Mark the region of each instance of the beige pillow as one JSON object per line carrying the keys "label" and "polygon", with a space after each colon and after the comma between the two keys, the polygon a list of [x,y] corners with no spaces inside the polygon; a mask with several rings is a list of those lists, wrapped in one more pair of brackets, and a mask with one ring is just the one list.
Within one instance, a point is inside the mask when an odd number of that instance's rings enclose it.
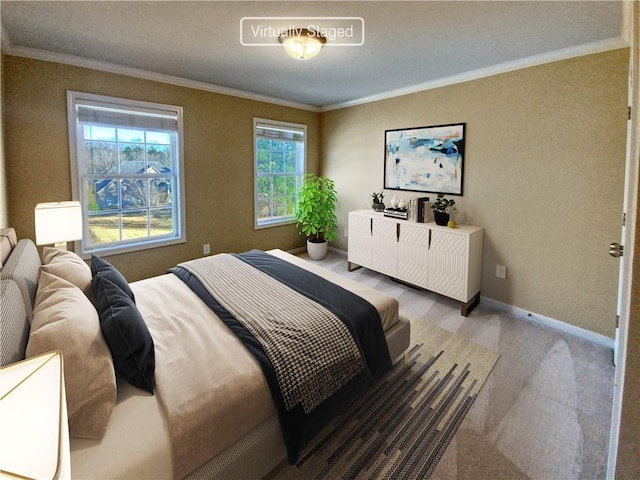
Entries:
{"label": "beige pillow", "polygon": [[96,298],[91,287],[92,276],[91,267],[74,252],[63,249],[51,247],[45,247],[43,250],[43,264],[40,270],[50,273],[66,280],[81,289],[94,305],[96,305]]}
{"label": "beige pillow", "polygon": [[50,273],[41,271],[39,275],[39,280],[29,340],[26,350],[26,356],[30,357],[53,350],[63,351],[64,368],[70,435],[73,436],[98,439],[103,437],[116,399],[116,382],[114,366],[110,351],[101,333],[98,315],[96,309],[81,291],[71,283]]}
{"label": "beige pillow", "polygon": [[17,243],[17,237],[14,228],[4,228],[0,230],[0,270],[5,262],[9,256],[11,252]]}

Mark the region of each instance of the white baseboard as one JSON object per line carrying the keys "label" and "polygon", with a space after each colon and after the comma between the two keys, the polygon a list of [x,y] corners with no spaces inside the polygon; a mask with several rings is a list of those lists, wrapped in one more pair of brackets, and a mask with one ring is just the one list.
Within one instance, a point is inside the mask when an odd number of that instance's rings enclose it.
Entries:
{"label": "white baseboard", "polygon": [[[298,248],[287,250],[287,254],[288,253],[295,255],[306,252],[306,247],[298,247]],[[344,256],[348,255],[346,251],[335,247],[329,246],[328,249],[330,251]]]}
{"label": "white baseboard", "polygon": [[613,349],[614,345],[614,339],[576,326],[517,307],[483,296],[481,296],[481,304],[487,305],[515,316],[521,319],[549,327],[607,348]]}
{"label": "white baseboard", "polygon": [[[546,316],[504,303],[485,296],[481,296],[481,304],[489,306],[501,311],[511,314],[520,319],[542,325],[562,332],[591,342],[598,345],[608,348],[613,349],[614,345],[614,339]],[[347,251],[334,247],[329,246],[329,250],[337,254],[347,256]],[[302,247],[289,252],[296,253],[304,252],[306,249]]]}

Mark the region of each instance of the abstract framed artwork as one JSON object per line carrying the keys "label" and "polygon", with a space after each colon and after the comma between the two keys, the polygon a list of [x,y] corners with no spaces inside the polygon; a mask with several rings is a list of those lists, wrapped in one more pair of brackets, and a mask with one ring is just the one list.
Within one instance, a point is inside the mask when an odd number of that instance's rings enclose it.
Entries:
{"label": "abstract framed artwork", "polygon": [[456,124],[441,125],[389,130],[385,132],[384,189],[463,195],[463,179],[465,144],[465,122]]}

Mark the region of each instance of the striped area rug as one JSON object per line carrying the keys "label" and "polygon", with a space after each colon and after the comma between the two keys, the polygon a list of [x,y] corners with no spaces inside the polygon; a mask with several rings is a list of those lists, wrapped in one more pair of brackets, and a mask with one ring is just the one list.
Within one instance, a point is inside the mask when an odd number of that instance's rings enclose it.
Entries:
{"label": "striped area rug", "polygon": [[496,353],[432,325],[423,320],[412,321],[412,341],[418,343],[410,350],[408,366],[398,362],[389,374],[364,398],[330,426],[322,440],[309,447],[295,466],[283,462],[265,478],[288,480],[326,479],[427,479],[445,450],[499,357]]}

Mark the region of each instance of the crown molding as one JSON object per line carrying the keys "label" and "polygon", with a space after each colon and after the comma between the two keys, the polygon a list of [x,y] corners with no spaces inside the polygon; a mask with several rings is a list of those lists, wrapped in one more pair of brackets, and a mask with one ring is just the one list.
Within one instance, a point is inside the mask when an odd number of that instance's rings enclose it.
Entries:
{"label": "crown molding", "polygon": [[586,44],[528,57],[443,78],[370,96],[355,100],[321,107],[320,111],[325,112],[397,97],[483,78],[544,64],[592,54],[624,48],[629,48],[629,43],[621,37]]}
{"label": "crown molding", "polygon": [[320,107],[286,100],[236,89],[159,73],[112,63],[38,49],[11,45],[7,38],[6,43],[3,32],[2,52],[7,55],[65,64],[75,66],[138,78],[183,87],[190,88],[262,102],[314,112],[320,112]]}
{"label": "crown molding", "polygon": [[349,101],[320,107],[291,101],[217,85],[149,71],[102,61],[44,50],[12,45],[6,30],[2,27],[2,50],[3,54],[71,65],[86,68],[184,87],[299,109],[314,112],[325,112],[392,98],[488,77],[517,70],[582,56],[630,47],[624,36],[586,44],[528,57],[431,81]]}

